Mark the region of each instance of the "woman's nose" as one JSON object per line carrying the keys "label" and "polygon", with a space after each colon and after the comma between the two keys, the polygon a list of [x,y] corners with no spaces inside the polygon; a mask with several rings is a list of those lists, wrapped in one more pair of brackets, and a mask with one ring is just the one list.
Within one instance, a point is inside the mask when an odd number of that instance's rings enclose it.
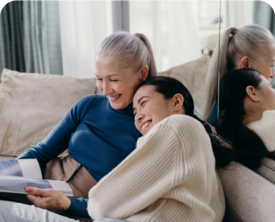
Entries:
{"label": "woman's nose", "polygon": [[110,95],[111,89],[111,88],[107,83],[103,83],[103,94],[107,96],[109,93]]}
{"label": "woman's nose", "polygon": [[137,122],[141,122],[141,121],[144,117],[145,116],[141,113],[137,113],[135,117],[135,121]]}

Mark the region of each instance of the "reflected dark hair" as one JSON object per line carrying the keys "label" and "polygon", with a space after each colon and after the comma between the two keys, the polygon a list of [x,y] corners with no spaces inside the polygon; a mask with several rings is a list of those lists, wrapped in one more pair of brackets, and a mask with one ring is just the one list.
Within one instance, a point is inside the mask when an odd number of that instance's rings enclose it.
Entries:
{"label": "reflected dark hair", "polygon": [[214,155],[216,160],[216,167],[219,168],[225,167],[227,163],[222,157],[223,156],[228,156],[226,152],[227,152],[228,149],[220,145],[220,144],[216,137],[213,133],[209,124],[203,121],[197,117],[194,113],[194,104],[192,96],[188,90],[181,82],[176,79],[171,77],[161,76],[156,76],[147,80],[139,85],[137,90],[141,87],[145,85],[150,85],[155,86],[155,88],[156,92],[160,93],[166,98],[164,99],[169,99],[173,97],[174,95],[178,93],[182,95],[184,97],[184,101],[183,106],[185,111],[185,115],[191,116],[192,117],[199,121],[204,127],[206,131],[210,138]]}
{"label": "reflected dark hair", "polygon": [[219,129],[218,133],[226,139],[231,141],[234,153],[231,157],[231,161],[233,160],[242,163],[250,168],[255,169],[259,167],[260,161],[263,157],[267,156],[272,157],[272,153],[268,151],[260,137],[252,131],[247,127],[242,124],[243,120],[246,114],[244,107],[244,100],[247,94],[246,91],[247,86],[252,86],[257,89],[262,81],[262,79],[259,72],[255,70],[249,69],[238,69],[229,72],[224,75],[221,80],[220,85],[220,110],[222,111],[222,115],[219,122]]}

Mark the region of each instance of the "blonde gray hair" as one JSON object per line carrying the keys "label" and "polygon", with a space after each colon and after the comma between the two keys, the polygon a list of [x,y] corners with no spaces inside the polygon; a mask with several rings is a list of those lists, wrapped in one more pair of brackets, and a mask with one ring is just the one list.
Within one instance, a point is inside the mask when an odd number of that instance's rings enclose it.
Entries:
{"label": "blonde gray hair", "polygon": [[150,43],[148,39],[145,35],[139,33],[133,34],[133,35],[127,32],[117,32],[110,35],[104,39],[100,46],[98,51],[98,55],[110,55],[114,56],[122,61],[126,67],[131,67],[134,72],[136,73],[140,71],[144,65],[147,65],[149,69],[147,79],[157,75],[157,71],[153,55],[152,49]]}
{"label": "blonde gray hair", "polygon": [[[274,47],[275,41],[274,37],[269,30],[261,26],[257,25],[248,25],[242,27],[238,29],[234,27],[227,29],[223,34],[220,41],[220,79],[227,72],[237,68],[238,60],[239,62],[242,57],[247,56],[254,65],[258,65],[259,57],[265,56],[271,52],[270,48]],[[212,110],[216,102],[217,91],[218,85],[218,45],[216,45],[211,61],[207,75],[206,84],[205,102],[204,106],[203,115],[203,120],[208,121]]]}

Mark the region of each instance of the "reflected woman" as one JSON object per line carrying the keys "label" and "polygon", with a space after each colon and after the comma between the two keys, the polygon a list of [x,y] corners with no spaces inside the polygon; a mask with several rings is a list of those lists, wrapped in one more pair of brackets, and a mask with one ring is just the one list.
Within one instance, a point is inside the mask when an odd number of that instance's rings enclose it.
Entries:
{"label": "reflected woman", "polygon": [[237,161],[251,168],[258,168],[261,159],[266,156],[274,158],[275,144],[275,91],[269,81],[262,75],[258,71],[249,69],[238,69],[225,74],[221,80],[220,87],[220,108],[222,112],[219,129],[220,135],[232,142],[233,154],[229,159],[228,163],[232,160]]}
{"label": "reflected woman", "polygon": [[[274,78],[275,50],[275,41],[274,37],[269,30],[258,25],[247,25],[238,29],[233,27],[226,30],[221,37],[220,54],[220,78],[227,72],[237,69],[246,68],[258,70],[265,78]],[[219,56],[218,47],[216,45],[211,61],[207,75],[205,103],[203,113],[203,120],[208,121],[213,125],[216,125],[217,115],[216,99],[217,95],[218,77],[218,61],[219,63],[218,54]]]}

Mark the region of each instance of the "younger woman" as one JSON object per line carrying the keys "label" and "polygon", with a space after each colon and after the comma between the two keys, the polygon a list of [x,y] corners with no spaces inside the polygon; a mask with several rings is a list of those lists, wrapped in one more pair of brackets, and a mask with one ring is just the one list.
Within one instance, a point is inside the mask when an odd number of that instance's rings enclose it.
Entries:
{"label": "younger woman", "polygon": [[146,81],[135,93],[133,105],[134,109],[136,127],[144,135],[138,140],[136,149],[120,164],[109,174],[100,181],[89,193],[88,211],[91,217],[95,219],[102,217],[121,218],[133,222],[164,222],[171,221],[175,222],[188,221],[222,221],[225,210],[225,201],[222,187],[215,168],[215,162],[210,139],[202,123],[196,119],[193,113],[194,109],[193,99],[188,91],[177,79],[159,76]]}
{"label": "younger woman", "polygon": [[233,151],[233,155],[229,161],[234,160],[242,163],[252,168],[257,168],[260,161],[263,157],[268,156],[272,157],[275,150],[275,91],[272,87],[271,83],[262,75],[257,71],[249,69],[238,69],[225,74],[221,80],[220,89],[221,89],[220,98],[220,108],[222,112],[219,129],[220,135],[232,142]]}
{"label": "younger woman", "polygon": [[[220,60],[218,57],[219,53],[218,46],[215,48],[207,75],[205,103],[203,114],[203,120],[208,121],[213,125],[216,125],[217,115],[217,106],[215,106],[216,102],[218,82],[218,72],[220,71],[220,79],[225,73],[235,69],[246,68],[254,69],[258,71],[266,78],[274,78],[275,49],[275,40],[270,31],[258,25],[247,25],[238,29],[233,27],[226,30],[222,35],[220,49]],[[218,62],[220,61],[220,65],[218,71]]]}

